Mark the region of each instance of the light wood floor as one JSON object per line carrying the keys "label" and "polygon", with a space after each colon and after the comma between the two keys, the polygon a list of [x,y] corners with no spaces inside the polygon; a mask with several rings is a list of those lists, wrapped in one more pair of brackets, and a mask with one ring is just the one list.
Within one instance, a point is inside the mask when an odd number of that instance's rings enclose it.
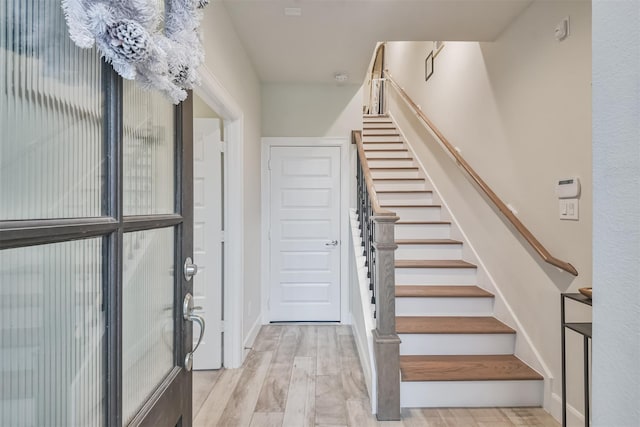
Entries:
{"label": "light wood floor", "polygon": [[321,326],[269,325],[262,327],[254,346],[241,369],[194,372],[194,427],[258,427],[367,427],[372,426],[407,427],[428,426],[457,427],[560,426],[557,422],[541,408],[426,409],[403,409],[401,422],[378,422],[370,412],[370,404],[350,326]]}

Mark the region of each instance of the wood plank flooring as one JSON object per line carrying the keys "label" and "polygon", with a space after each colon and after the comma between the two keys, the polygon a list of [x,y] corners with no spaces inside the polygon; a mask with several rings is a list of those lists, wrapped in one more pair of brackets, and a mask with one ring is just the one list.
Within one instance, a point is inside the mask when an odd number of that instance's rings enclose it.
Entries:
{"label": "wood plank flooring", "polygon": [[369,400],[350,326],[328,326],[268,325],[263,326],[242,369],[194,372],[194,389],[193,410],[195,427],[340,427],[433,427],[497,427],[530,426],[559,427],[558,423],[541,408],[420,409],[403,409],[401,422],[378,422],[371,413]]}

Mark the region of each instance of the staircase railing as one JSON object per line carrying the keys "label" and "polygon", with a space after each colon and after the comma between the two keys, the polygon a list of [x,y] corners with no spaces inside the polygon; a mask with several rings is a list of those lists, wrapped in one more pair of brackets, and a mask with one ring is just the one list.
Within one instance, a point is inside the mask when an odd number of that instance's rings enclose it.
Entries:
{"label": "staircase railing", "polygon": [[373,331],[374,351],[377,375],[377,420],[400,420],[400,411],[399,338],[396,332],[395,307],[395,259],[394,252],[397,247],[394,235],[394,227],[399,218],[394,212],[381,208],[379,203],[363,146],[361,131],[352,131],[352,141],[357,147],[357,185],[358,191],[357,210],[361,233],[363,249],[368,271],[369,284],[372,295],[371,303],[375,305],[374,314],[376,327]]}
{"label": "staircase railing", "polygon": [[447,139],[442,133],[392,77],[386,69],[384,75],[386,81],[396,90],[401,97],[422,121],[437,137],[440,141],[443,148],[449,153],[489,199],[515,228],[534,250],[544,261],[577,277],[578,271],[569,263],[559,259],[551,254],[514,214],[508,207],[470,165]]}

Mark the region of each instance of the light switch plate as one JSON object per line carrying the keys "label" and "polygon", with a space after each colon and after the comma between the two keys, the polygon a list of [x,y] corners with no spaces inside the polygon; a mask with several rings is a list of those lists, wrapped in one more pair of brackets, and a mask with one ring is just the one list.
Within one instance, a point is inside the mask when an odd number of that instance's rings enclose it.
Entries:
{"label": "light switch plate", "polygon": [[579,199],[559,199],[559,215],[561,220],[579,220]]}

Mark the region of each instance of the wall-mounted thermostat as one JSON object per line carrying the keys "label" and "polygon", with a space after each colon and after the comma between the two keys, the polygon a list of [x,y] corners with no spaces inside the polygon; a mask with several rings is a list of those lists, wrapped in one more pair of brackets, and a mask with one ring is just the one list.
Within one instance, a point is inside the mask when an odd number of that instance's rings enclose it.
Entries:
{"label": "wall-mounted thermostat", "polygon": [[556,193],[559,199],[569,199],[578,198],[580,194],[580,182],[578,177],[569,178],[561,179],[557,182]]}

